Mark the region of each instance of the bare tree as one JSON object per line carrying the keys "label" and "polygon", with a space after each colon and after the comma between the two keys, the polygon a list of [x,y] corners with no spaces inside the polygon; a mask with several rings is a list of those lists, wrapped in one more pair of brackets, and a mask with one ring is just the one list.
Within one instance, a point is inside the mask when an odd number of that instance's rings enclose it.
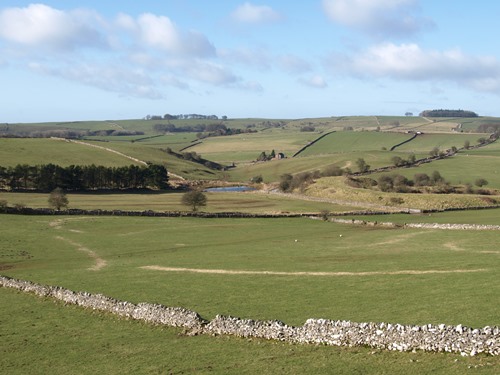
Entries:
{"label": "bare tree", "polygon": [[55,188],[50,194],[48,200],[49,205],[59,211],[62,208],[66,208],[68,205],[68,199],[66,195],[62,189],[60,188]]}

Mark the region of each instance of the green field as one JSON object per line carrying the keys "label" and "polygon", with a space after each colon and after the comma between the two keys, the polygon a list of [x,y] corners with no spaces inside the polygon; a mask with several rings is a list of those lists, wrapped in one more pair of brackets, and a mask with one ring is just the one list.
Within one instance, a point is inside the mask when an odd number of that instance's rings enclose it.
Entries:
{"label": "green field", "polygon": [[476,144],[477,139],[481,137],[479,135],[463,134],[458,133],[456,134],[425,134],[419,135],[413,140],[397,148],[397,151],[404,152],[409,152],[417,154],[424,154],[428,155],[431,150],[436,147],[443,151],[450,149],[454,146],[458,148],[462,148],[465,141],[469,141],[471,146]]}
{"label": "green field", "polygon": [[[309,318],[412,324],[444,324],[478,327],[499,325],[500,265],[497,230],[457,230],[389,228],[335,223],[307,218],[224,219],[94,216],[26,216],[0,214],[0,274],[80,291],[86,291],[136,303],[146,302],[185,307],[210,320],[218,314],[261,320],[279,320],[291,325],[301,325]],[[0,369],[7,374],[47,373],[60,374],[121,373],[314,374],[402,374],[495,374],[500,367],[500,357],[479,356],[471,358],[439,353],[395,353],[372,349],[283,344],[279,342],[221,336],[189,336],[181,330],[126,320],[2,288],[0,292]],[[486,134],[474,133],[479,125],[500,122],[494,118],[425,118],[414,116],[349,116],[291,120],[231,119],[223,122],[229,128],[257,130],[233,136],[209,137],[185,151],[200,153],[203,158],[236,167],[220,172],[164,152],[168,147],[177,152],[197,139],[197,133],[157,134],[152,126],[170,123],[179,127],[222,122],[222,120],[130,120],[0,125],[0,133],[8,129],[24,132],[64,129],[87,130],[134,130],[146,133],[137,136],[91,137],[87,145],[50,139],[0,138],[0,167],[52,163],[64,166],[79,164],[118,166],[134,164],[130,158],[166,166],[169,172],[194,181],[194,186],[216,185],[218,180],[247,183],[253,176],[263,176],[265,189],[273,189],[283,174],[324,170],[333,165],[357,172],[356,159],[363,158],[373,169],[394,164],[391,157],[427,157],[434,146],[443,151],[454,146],[461,149],[467,139],[473,145]],[[208,203],[203,212],[304,213],[355,211],[364,207],[372,210],[487,206],[500,199],[495,195],[383,193],[375,189],[352,188],[344,176],[320,178],[294,196],[269,193],[206,193]],[[485,177],[491,189],[500,189],[500,142],[476,149],[462,150],[453,157],[416,167],[393,170],[408,177],[437,170],[449,182],[458,186]],[[130,192],[68,192],[69,208],[116,210],[188,211],[181,203],[182,191]],[[403,223],[444,223],[500,225],[498,209],[413,215],[401,214],[343,217],[368,221]],[[11,206],[48,207],[48,194],[1,191],[0,200]],[[269,152],[285,152],[286,159],[255,163],[261,151]],[[412,141],[390,152],[391,147],[411,137],[408,130],[425,132]],[[334,131],[293,159],[294,153],[323,134]],[[314,127],[314,131],[300,131],[304,126]],[[451,132],[459,123],[462,133]],[[376,180],[381,174],[366,176]],[[199,274],[189,269],[206,270]]]}
{"label": "green field", "polygon": [[[500,260],[495,246],[498,231],[461,231],[376,229],[304,219],[236,219],[142,218],[112,217],[30,217],[1,215],[0,220],[2,274],[36,282],[103,294],[133,302],[146,301],[191,309],[210,319],[220,314],[257,319],[279,319],[291,325],[303,324],[307,318],[347,319],[357,321],[380,321],[410,324],[441,323],[473,326],[498,325],[500,319],[495,301],[499,292]],[[200,274],[185,272],[168,272],[140,268],[150,266],[231,270],[291,272],[287,275]],[[350,272],[354,275],[310,276],[293,272]],[[390,274],[401,270],[422,271],[447,271],[451,273],[405,274]],[[105,263],[101,269],[91,270],[99,259]],[[371,272],[375,274],[356,276],[360,272]],[[456,290],[460,290],[460,298],[456,298]],[[461,270],[476,272],[454,273]]]}
{"label": "green field", "polygon": [[[319,213],[324,210],[334,212],[359,210],[359,208],[328,203],[303,200],[275,195],[249,192],[222,192],[212,193],[206,193],[208,202],[202,211],[211,212],[226,212],[231,211],[251,213],[268,213],[291,212]],[[146,210],[163,211],[185,211],[189,208],[181,204],[182,193],[169,192],[165,193],[102,193],[68,193],[69,208],[87,209],[122,210],[131,210],[142,211]],[[48,194],[21,192],[23,193],[4,192],[0,191],[0,201],[5,201],[12,206],[18,205],[36,208],[48,208]]]}
{"label": "green field", "polygon": [[375,173],[370,177],[376,179],[382,174],[398,173],[412,179],[416,173],[426,173],[431,175],[433,171],[439,171],[442,176],[452,184],[459,185],[468,183],[473,184],[477,178],[485,178],[488,182],[487,187],[496,189],[500,189],[500,143],[497,142],[478,149],[463,150],[454,156],[450,158],[439,160],[413,168],[404,168],[396,170],[390,173]]}
{"label": "green field", "polygon": [[139,164],[122,156],[100,149],[74,143],[50,139],[31,139],[9,138],[0,138],[0,166],[14,166],[18,164],[38,165],[51,163],[63,166],[76,165],[88,165],[121,166],[133,164]]}
{"label": "green field", "polygon": [[237,374],[323,374],[327,373],[344,374],[391,374],[402,373],[419,375],[428,373],[452,375],[472,372],[476,374],[492,374],[500,364],[497,358],[480,356],[468,357],[440,354],[384,352],[367,348],[343,348],[307,345],[293,345],[255,339],[249,340],[230,337],[188,336],[179,329],[149,326],[140,322],[118,319],[110,315],[95,313],[6,289],[0,288],[0,335],[3,339],[0,343],[0,368],[7,374],[66,374],[70,373],[87,374],[171,374],[190,373]]}
{"label": "green field", "polygon": [[202,143],[195,146],[189,149],[198,153],[211,160],[214,159],[210,156],[215,153],[220,161],[221,158],[225,161],[232,160],[235,154],[244,153],[249,155],[247,161],[256,160],[260,153],[264,151],[268,154],[274,149],[276,153],[283,152],[287,156],[291,156],[303,146],[320,136],[316,133],[301,132],[278,129],[273,129],[256,133],[240,134],[241,135],[218,137],[212,137],[204,139]]}
{"label": "green field", "polygon": [[378,151],[382,149],[389,150],[393,146],[411,138],[411,135],[402,133],[376,132],[342,132],[331,133],[303,151],[299,156],[308,156],[320,154],[349,153],[354,153],[366,151]]}

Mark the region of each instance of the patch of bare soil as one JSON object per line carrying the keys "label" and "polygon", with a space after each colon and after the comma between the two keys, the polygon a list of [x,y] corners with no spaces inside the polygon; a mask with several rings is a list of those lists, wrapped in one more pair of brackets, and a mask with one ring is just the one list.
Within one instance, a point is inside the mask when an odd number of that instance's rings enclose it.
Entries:
{"label": "patch of bare soil", "polygon": [[468,273],[481,272],[488,271],[485,269],[466,269],[444,270],[412,270],[390,271],[379,271],[357,272],[290,272],[268,271],[229,270],[219,269],[198,269],[188,268],[166,267],[153,265],[149,266],[144,266],[139,268],[150,270],[173,272],[184,272],[195,273],[218,274],[241,275],[266,275],[289,276],[362,276],[385,275],[411,275],[434,274]]}
{"label": "patch of bare soil", "polygon": [[448,249],[453,251],[457,251],[459,252],[464,251],[466,250],[457,245],[457,243],[451,242],[447,242],[449,243],[444,243],[443,246]]}
{"label": "patch of bare soil", "polygon": [[391,245],[399,243],[404,242],[413,237],[423,234],[427,234],[429,232],[417,232],[415,233],[407,233],[396,236],[389,240],[372,244],[371,246]]}

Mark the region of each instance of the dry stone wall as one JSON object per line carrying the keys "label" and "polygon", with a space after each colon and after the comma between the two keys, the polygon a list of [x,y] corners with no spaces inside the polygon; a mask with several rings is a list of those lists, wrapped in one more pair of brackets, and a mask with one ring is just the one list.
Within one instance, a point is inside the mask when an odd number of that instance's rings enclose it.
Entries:
{"label": "dry stone wall", "polygon": [[146,303],[135,304],[110,298],[100,294],[92,294],[85,292],[76,292],[56,286],[48,286],[2,276],[0,276],[0,286],[59,300],[65,303],[110,313],[123,317],[143,321],[154,324],[185,328],[192,334],[231,335],[248,338],[259,338],[277,340],[292,343],[332,345],[337,346],[366,346],[381,349],[397,351],[408,351],[421,350],[433,352],[446,352],[459,353],[465,356],[473,356],[480,353],[491,355],[500,355],[500,328],[496,326],[477,329],[465,327],[461,325],[453,326],[443,324],[437,325],[430,324],[421,326],[383,323],[359,323],[342,320],[308,319],[302,327],[289,326],[279,320],[263,321],[244,319],[227,316],[217,316],[211,321],[204,320],[195,312],[182,308]]}

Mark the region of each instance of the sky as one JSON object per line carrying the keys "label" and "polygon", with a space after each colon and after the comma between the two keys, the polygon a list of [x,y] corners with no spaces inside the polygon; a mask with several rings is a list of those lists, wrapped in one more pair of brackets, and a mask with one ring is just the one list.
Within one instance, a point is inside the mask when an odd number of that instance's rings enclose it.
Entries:
{"label": "sky", "polygon": [[0,0],[0,123],[93,120],[139,119],[148,115],[181,114],[193,113],[241,118],[255,117],[289,119],[316,117],[364,115],[403,115],[407,112],[417,114],[426,109],[461,109],[473,111],[483,116],[500,116],[500,21],[500,2],[495,0],[460,1],[452,0],[266,0],[253,2],[236,0],[141,0],[101,1],[48,0],[39,2]]}

